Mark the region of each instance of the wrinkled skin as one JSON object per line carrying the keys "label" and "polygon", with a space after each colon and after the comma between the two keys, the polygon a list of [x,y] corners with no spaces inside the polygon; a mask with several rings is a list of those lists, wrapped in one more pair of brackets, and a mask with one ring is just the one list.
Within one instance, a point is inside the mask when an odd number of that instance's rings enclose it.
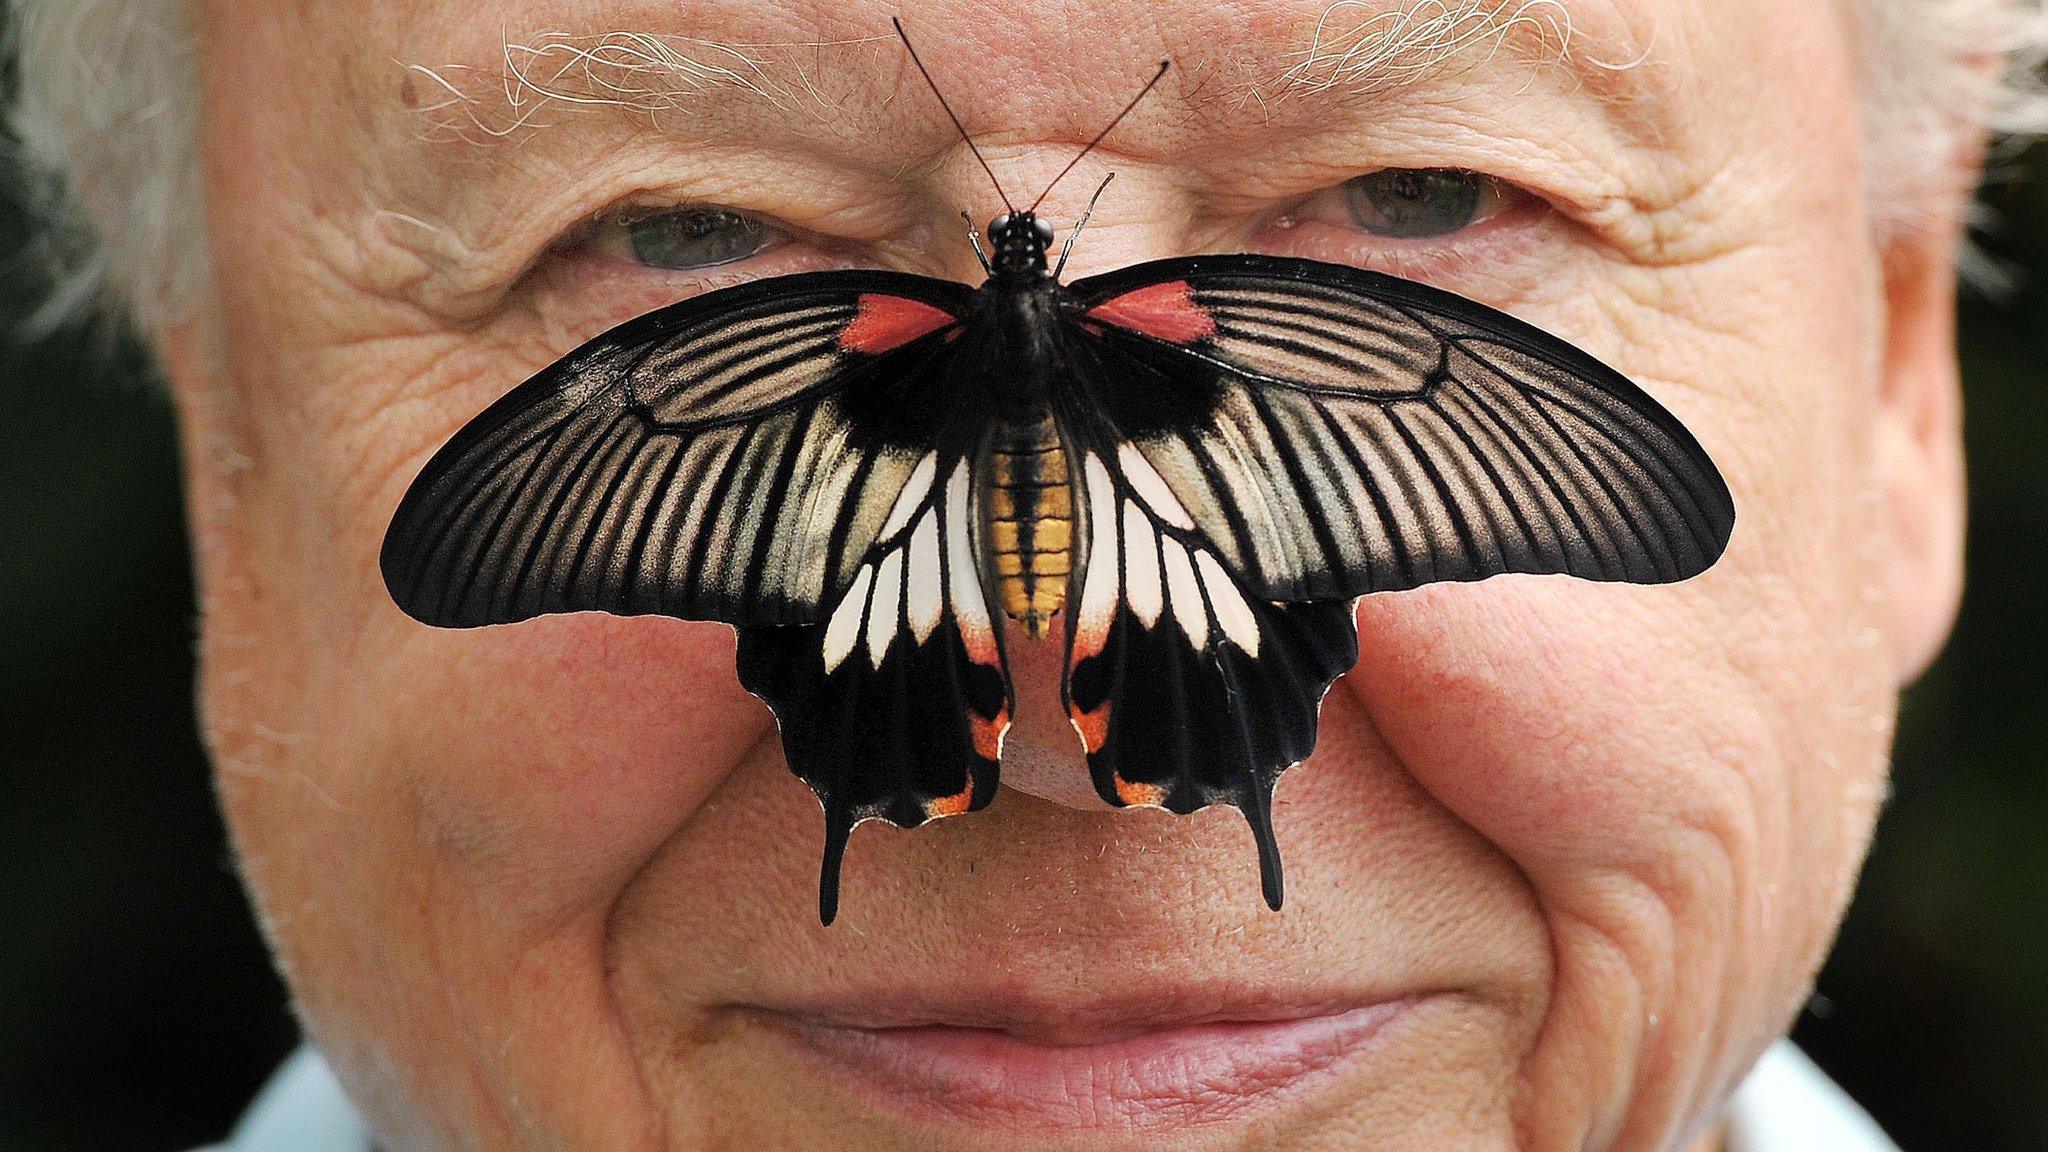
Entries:
{"label": "wrinkled skin", "polygon": [[[633,29],[765,44],[883,34],[889,9],[845,3],[255,3],[204,3],[205,178],[220,317],[164,340],[183,427],[203,595],[203,710],[242,867],[308,1029],[391,1149],[1164,1148],[1709,1149],[1721,1097],[1800,1006],[1852,885],[1881,798],[1896,691],[1937,648],[1957,594],[1960,499],[1948,261],[1961,203],[1932,205],[1911,237],[1880,242],[1867,216],[1849,35],[1834,4],[1603,0],[1575,4],[1571,59],[1512,41],[1375,93],[1277,96],[1272,79],[1308,44],[1321,3],[920,4],[908,17],[927,59],[1010,188],[1034,192],[1167,55],[1180,67],[1044,207],[1063,230],[1103,172],[1118,173],[1072,263],[1078,276],[1168,254],[1257,249],[1348,261],[1425,279],[1533,320],[1624,369],[1683,419],[1727,473],[1740,516],[1726,559],[1694,582],[1652,589],[1520,576],[1367,599],[1359,610],[1362,659],[1325,701],[1322,746],[1281,785],[1276,821],[1290,870],[1286,911],[1261,908],[1249,836],[1236,813],[1109,812],[1087,791],[1076,739],[1047,708],[1057,656],[1018,658],[1027,706],[1003,792],[988,811],[908,832],[869,824],[854,835],[840,924],[816,923],[817,802],[784,768],[769,713],[736,684],[727,627],[581,614],[468,633],[422,628],[386,598],[375,561],[384,525],[425,456],[486,403],[573,345],[638,312],[735,278],[858,263],[978,280],[956,212],[996,210],[987,182],[891,42],[803,50],[762,65],[791,91],[800,65],[827,105],[707,90],[692,113],[654,117],[559,105],[501,139],[448,130],[447,92],[401,64],[449,66],[493,127],[501,38]],[[902,986],[1001,1003],[1070,1023],[1108,995],[1174,1005],[1295,981],[1352,1003],[1409,997],[1410,1011],[1357,1057],[1271,1099],[1191,1099],[1202,1120],[1170,1133],[1141,1117],[1095,1117],[1093,1128],[923,1112],[866,1094],[766,1025],[759,1009]],[[1275,222],[1285,208],[1378,167],[1469,167],[1523,190],[1502,214],[1438,242],[1382,240],[1328,219]],[[719,202],[776,219],[797,240],[711,274],[657,272],[575,239],[580,223],[624,203]]]}

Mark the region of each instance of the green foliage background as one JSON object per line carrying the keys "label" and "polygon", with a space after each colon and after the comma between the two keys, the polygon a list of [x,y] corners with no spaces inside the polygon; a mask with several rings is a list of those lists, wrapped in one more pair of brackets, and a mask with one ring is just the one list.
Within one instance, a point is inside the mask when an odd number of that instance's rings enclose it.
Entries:
{"label": "green foliage background", "polygon": [[[294,1027],[235,884],[197,741],[190,698],[193,621],[171,420],[134,353],[75,335],[0,350],[0,1152],[159,1152],[217,1138],[294,1039]],[[2048,1147],[2048,732],[2048,416],[2048,157],[2020,158],[1986,195],[2004,220],[1983,242],[2025,279],[2005,301],[1965,297],[1963,331],[1971,470],[1970,588],[1953,643],[1932,673],[1910,693],[1898,746],[1896,784],[1860,894],[1797,1038],[1913,1152],[2035,1152]],[[0,269],[0,324],[34,298],[34,279],[17,258]],[[0,209],[0,245],[14,249],[22,233],[18,215]]]}

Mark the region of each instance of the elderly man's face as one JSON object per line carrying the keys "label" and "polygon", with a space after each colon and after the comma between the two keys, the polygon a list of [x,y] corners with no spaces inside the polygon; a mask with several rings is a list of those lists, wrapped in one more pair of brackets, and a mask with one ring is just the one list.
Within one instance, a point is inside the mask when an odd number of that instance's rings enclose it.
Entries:
{"label": "elderly man's face", "polygon": [[[424,458],[484,405],[575,344],[639,312],[736,279],[855,264],[978,280],[958,211],[987,218],[995,195],[869,1],[206,4],[206,176],[221,319],[168,345],[186,430],[205,598],[205,710],[242,862],[309,1029],[393,1149],[1029,1148],[1664,1149],[1706,1139],[1718,1097],[1799,1006],[1852,881],[1879,797],[1895,688],[1938,641],[1954,591],[1955,487],[1944,253],[1954,214],[1887,248],[1866,219],[1852,48],[1837,4],[1738,0],[1571,0],[1424,68],[1414,55],[1330,57],[1379,7],[1340,4],[1313,43],[1325,2],[920,4],[905,15],[927,61],[1012,194],[1035,192],[1168,56],[1177,70],[1046,203],[1063,230],[1106,171],[1118,174],[1072,260],[1081,275],[1170,254],[1257,249],[1370,266],[1432,282],[1532,320],[1619,366],[1683,419],[1726,471],[1741,517],[1726,559],[1692,583],[1648,589],[1519,576],[1365,600],[1358,667],[1324,701],[1321,747],[1280,788],[1275,822],[1290,865],[1286,911],[1262,908],[1247,830],[1235,813],[1112,812],[1088,797],[1078,743],[1055,715],[1026,715],[991,809],[910,832],[869,824],[853,837],[839,924],[817,924],[818,803],[784,767],[770,714],[737,685],[726,626],[581,614],[468,633],[424,629],[392,606],[376,566],[382,529]],[[1478,196],[1419,239],[1347,208],[1346,181],[1384,168],[1470,169]],[[725,205],[768,226],[662,227],[690,205]],[[1049,700],[1058,658],[1021,654],[1020,692]]]}

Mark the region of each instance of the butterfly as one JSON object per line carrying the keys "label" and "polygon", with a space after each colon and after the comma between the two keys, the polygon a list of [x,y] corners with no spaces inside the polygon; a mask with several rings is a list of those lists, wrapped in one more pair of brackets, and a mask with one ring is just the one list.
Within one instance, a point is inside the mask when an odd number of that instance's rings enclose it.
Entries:
{"label": "butterfly", "polygon": [[1054,232],[1031,208],[992,220],[980,287],[888,270],[818,271],[712,291],[629,321],[580,346],[488,407],[431,458],[395,511],[380,558],[388,590],[404,612],[429,625],[470,628],[580,610],[722,621],[736,626],[738,678],[777,716],[786,760],[825,810],[819,919],[835,919],[841,858],[853,827],[872,818],[909,828],[991,802],[1015,696],[1007,669],[1005,620],[1032,643],[1060,632],[1065,648],[1063,699],[1099,795],[1112,806],[1238,807],[1255,834],[1264,900],[1278,910],[1284,885],[1270,807],[1277,778],[1314,749],[1322,696],[1357,659],[1356,597],[1508,573],[1561,573],[1592,580],[1663,584],[1700,574],[1722,554],[1734,526],[1733,499],[1706,452],[1678,420],[1622,375],[1555,336],[1474,301],[1405,279],[1332,263],[1254,254],[1166,258],[1065,284],[1048,259]]}

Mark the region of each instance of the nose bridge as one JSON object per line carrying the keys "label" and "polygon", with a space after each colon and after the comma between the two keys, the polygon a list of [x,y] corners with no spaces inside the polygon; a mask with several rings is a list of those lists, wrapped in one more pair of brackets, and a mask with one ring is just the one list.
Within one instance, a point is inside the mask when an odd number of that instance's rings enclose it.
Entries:
{"label": "nose bridge", "polygon": [[[1056,261],[1077,220],[1106,176],[1114,172],[1075,250],[1066,277],[1086,275],[1137,262],[1187,252],[1195,224],[1195,201],[1172,162],[1134,159],[1099,147],[1053,187],[1035,213],[1056,232],[1050,255]],[[1057,139],[990,144],[976,141],[1016,210],[1024,210],[1080,149],[1080,143]],[[965,209],[978,229],[1006,211],[985,173],[963,144],[954,158],[932,170],[934,211],[947,217],[937,221],[939,236],[961,233],[967,227],[958,214]],[[981,272],[963,241],[959,254],[946,253],[949,272],[971,280]]]}

